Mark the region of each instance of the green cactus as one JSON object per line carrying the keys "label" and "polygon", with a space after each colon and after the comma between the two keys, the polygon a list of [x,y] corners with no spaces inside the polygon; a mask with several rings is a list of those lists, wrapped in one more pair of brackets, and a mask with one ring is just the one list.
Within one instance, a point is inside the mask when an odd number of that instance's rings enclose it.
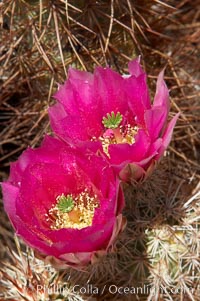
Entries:
{"label": "green cactus", "polygon": [[[198,156],[199,138],[199,55],[198,51],[199,35],[199,26],[198,17],[200,13],[198,1],[167,1],[143,0],[97,1],[53,0],[14,1],[6,0],[1,3],[0,24],[1,35],[0,48],[1,55],[0,88],[1,92],[0,107],[1,168],[0,173],[1,181],[7,177],[9,163],[16,160],[17,155],[29,145],[34,146],[38,145],[46,131],[50,132],[46,109],[52,101],[51,96],[57,89],[57,82],[64,82],[69,66],[89,71],[97,65],[104,66],[110,65],[123,74],[127,74],[127,62],[139,55],[144,66],[150,76],[148,80],[150,88],[154,92],[154,77],[166,66],[166,79],[170,88],[172,111],[182,113],[174,135],[174,139],[163,161],[148,181],[124,187],[126,206],[124,213],[127,219],[127,227],[120,236],[112,252],[84,270],[78,271],[71,269],[59,272],[52,266],[50,257],[47,264],[38,255],[17,240],[13,242],[13,233],[1,206],[0,230],[1,234],[0,298],[17,300],[74,300],[129,300],[174,301],[199,300],[200,288],[199,236],[200,228],[199,168]],[[37,284],[49,287],[53,282],[69,292],[65,296],[41,291],[36,295]],[[74,284],[83,286],[87,283],[99,288],[99,295],[73,293]],[[107,127],[119,126],[121,121],[120,115],[111,112],[103,121]],[[112,285],[135,288],[136,292],[131,294],[110,293],[108,287]],[[61,207],[72,208],[73,204],[62,198]],[[137,98],[137,91],[133,91],[133,95]]]}

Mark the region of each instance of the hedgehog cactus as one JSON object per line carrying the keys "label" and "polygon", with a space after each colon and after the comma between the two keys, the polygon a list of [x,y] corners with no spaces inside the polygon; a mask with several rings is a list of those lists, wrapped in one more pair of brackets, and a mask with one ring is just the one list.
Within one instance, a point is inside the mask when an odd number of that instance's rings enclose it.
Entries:
{"label": "hedgehog cactus", "polygon": [[[158,226],[151,229],[147,229],[145,232],[147,241],[147,254],[150,265],[148,283],[152,290],[148,300],[157,300],[161,297],[165,300],[180,300],[184,297],[184,300],[198,300],[199,294],[200,265],[199,258],[199,217],[198,219],[199,198],[200,194],[196,193],[184,206],[187,210],[186,215],[180,225],[171,226],[166,224],[162,226]],[[193,204],[189,204],[192,202],[193,200]]]}
{"label": "hedgehog cactus", "polygon": [[[7,177],[9,163],[20,156],[19,161],[11,164],[11,175],[4,185],[5,208],[19,236],[24,237],[25,245],[21,240],[22,249],[16,255],[12,232],[1,204],[0,293],[0,300],[31,301],[61,300],[76,301],[90,300],[157,301],[199,301],[200,289],[199,232],[200,201],[199,196],[199,175],[198,149],[199,143],[199,54],[197,46],[199,42],[199,1],[173,1],[137,0],[103,1],[45,0],[13,1],[5,0],[0,3],[1,59],[0,101],[1,143],[0,174],[4,181]],[[64,143],[64,148],[76,153],[73,146],[79,144],[79,170],[87,172],[87,164],[80,165],[85,154],[92,169],[97,171],[97,182],[107,188],[104,192],[120,202],[114,207],[108,205],[107,209],[113,209],[112,214],[101,212],[107,227],[115,221],[116,229],[122,230],[121,211],[124,203],[117,180],[108,174],[113,167],[122,180],[134,180],[131,186],[123,182],[126,204],[123,214],[127,219],[126,229],[118,236],[113,225],[101,241],[101,250],[97,247],[99,233],[91,231],[89,237],[91,249],[85,259],[76,257],[84,272],[67,266],[76,266],[72,260],[60,260],[62,244],[57,235],[51,246],[47,247],[49,237],[44,235],[43,230],[48,223],[50,232],[58,233],[62,215],[70,218],[73,226],[82,227],[77,221],[77,197],[88,197],[88,193],[80,190],[80,194],[62,189],[51,198],[48,189],[56,192],[61,186],[66,188],[64,173],[56,179],[58,172],[68,167],[64,164],[67,153],[55,147]],[[47,102],[53,104],[50,99],[57,89],[57,83],[63,83],[55,95],[57,103],[49,109],[53,132],[63,141],[49,139],[57,150],[52,152],[49,147],[41,154],[44,145],[34,150],[29,148],[20,157],[21,151],[29,145],[36,147],[43,138],[45,131],[50,132],[47,110]],[[154,164],[160,159],[170,140],[176,117],[170,121],[175,111],[181,114],[174,141],[167,155],[146,181],[138,183],[154,169]],[[86,294],[73,290],[74,286],[84,287],[86,283],[99,289],[99,295],[94,294],[90,291]],[[122,289],[133,287],[133,293],[113,294],[108,291],[110,284]],[[142,55],[143,64],[149,75],[150,93],[147,88],[146,75],[139,65],[139,60],[132,61],[138,54]],[[165,65],[168,89],[164,83],[162,71],[158,78],[156,94],[153,80]],[[99,182],[99,161],[109,167]],[[39,259],[38,256],[59,267],[67,267],[59,272]],[[60,162],[48,172],[44,169],[56,158]],[[173,113],[169,115],[168,87],[173,103]],[[68,293],[64,296],[57,291],[51,294],[51,289],[54,285]],[[73,245],[80,243],[80,237],[73,236]],[[119,188],[118,199],[113,192],[114,186]],[[37,180],[40,184],[38,192],[33,189]],[[85,236],[84,247],[88,247],[88,236]],[[100,210],[94,201],[94,212]],[[150,103],[148,93],[155,96]],[[183,184],[183,191],[174,191]],[[107,253],[96,260],[96,255]],[[84,231],[79,228],[70,232]],[[37,196],[41,193],[42,198],[38,201]],[[39,240],[42,247],[35,246]],[[24,198],[25,189],[29,198]],[[127,61],[131,64],[127,72]],[[68,81],[64,82],[68,71]],[[85,213],[90,208],[86,204]],[[25,242],[35,248],[27,247]],[[50,252],[44,254],[46,247]],[[36,164],[42,167],[36,170]],[[47,181],[52,183],[48,188]],[[22,207],[15,208],[20,203]],[[76,69],[93,72],[78,71]]]}

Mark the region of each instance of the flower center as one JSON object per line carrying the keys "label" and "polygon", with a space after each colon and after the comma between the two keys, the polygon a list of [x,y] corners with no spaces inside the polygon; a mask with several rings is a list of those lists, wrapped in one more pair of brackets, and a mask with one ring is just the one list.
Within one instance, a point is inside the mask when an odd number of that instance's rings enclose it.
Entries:
{"label": "flower center", "polygon": [[82,229],[92,225],[93,218],[94,216],[95,210],[99,205],[98,198],[97,200],[97,195],[91,195],[87,189],[76,196],[69,194],[65,196],[64,194],[60,195],[56,198],[57,202],[49,211],[47,220],[51,222],[51,229],[58,230],[64,228]]}
{"label": "flower center", "polygon": [[[103,134],[103,135],[98,138],[101,141],[104,153],[109,157],[110,157],[109,152],[109,145],[112,144],[123,144],[127,143],[131,145],[135,143],[135,135],[136,135],[138,131],[138,127],[136,126],[132,126],[124,120],[123,121],[123,116],[118,111],[117,113],[111,112],[111,114],[108,113],[103,119],[102,122],[104,126],[105,130]],[[95,136],[92,140],[96,140]]]}

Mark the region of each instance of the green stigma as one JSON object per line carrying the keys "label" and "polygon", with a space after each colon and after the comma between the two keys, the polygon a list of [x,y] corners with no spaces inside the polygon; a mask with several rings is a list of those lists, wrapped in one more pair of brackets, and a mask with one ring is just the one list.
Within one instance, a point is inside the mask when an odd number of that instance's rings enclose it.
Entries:
{"label": "green stigma", "polygon": [[67,213],[73,210],[74,206],[75,206],[74,203],[72,196],[70,195],[65,196],[63,193],[62,195],[57,197],[57,201],[58,201],[57,205],[57,209],[61,212],[63,213]]}
{"label": "green stigma", "polygon": [[107,117],[103,117],[103,121],[102,122],[105,128],[112,129],[118,128],[118,127],[120,124],[122,120],[122,115],[118,112],[115,114],[112,110],[111,114],[107,113]]}

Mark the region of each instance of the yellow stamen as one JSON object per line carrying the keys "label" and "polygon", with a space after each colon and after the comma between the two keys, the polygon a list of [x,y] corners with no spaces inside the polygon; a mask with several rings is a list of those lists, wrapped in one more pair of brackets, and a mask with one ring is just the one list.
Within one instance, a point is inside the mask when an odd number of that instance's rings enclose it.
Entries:
{"label": "yellow stamen", "polygon": [[138,127],[133,127],[129,124],[124,127],[125,126],[120,126],[119,128],[113,129],[113,136],[107,137],[109,136],[103,137],[104,136],[99,137],[100,142],[101,140],[103,150],[105,154],[109,157],[110,157],[109,152],[109,145],[112,144],[123,144],[127,143],[131,145],[135,143],[135,135],[136,135],[138,131]]}
{"label": "yellow stamen", "polygon": [[[73,196],[74,204],[74,205],[73,209],[69,212],[64,212],[60,210],[59,209],[58,203],[52,207],[49,211],[49,219],[51,222],[51,229],[56,230],[58,230],[64,228],[82,229],[84,228],[92,225],[95,210],[99,205],[99,203],[96,195],[92,196],[88,192],[86,188],[85,191],[84,191],[77,196]],[[57,196],[57,202],[60,198],[60,196]]]}

